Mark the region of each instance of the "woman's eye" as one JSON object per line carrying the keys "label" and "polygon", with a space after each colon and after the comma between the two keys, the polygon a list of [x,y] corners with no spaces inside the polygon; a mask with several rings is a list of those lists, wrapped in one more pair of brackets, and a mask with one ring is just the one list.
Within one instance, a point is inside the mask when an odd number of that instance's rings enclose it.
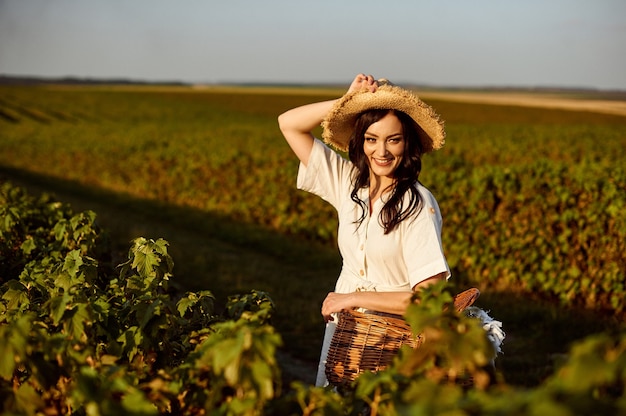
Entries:
{"label": "woman's eye", "polygon": [[371,137],[365,137],[365,141],[371,143],[376,142],[376,139]]}

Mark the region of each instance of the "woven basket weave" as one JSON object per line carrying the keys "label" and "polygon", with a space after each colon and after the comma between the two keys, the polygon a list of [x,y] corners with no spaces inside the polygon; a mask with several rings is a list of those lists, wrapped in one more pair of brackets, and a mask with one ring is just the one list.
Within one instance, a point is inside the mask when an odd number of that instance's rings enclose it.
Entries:
{"label": "woven basket weave", "polygon": [[[339,313],[338,323],[330,345],[326,363],[325,372],[329,383],[337,386],[347,384],[353,381],[362,373],[366,371],[377,372],[386,368],[391,362],[401,347],[407,345],[413,348],[418,348],[424,339],[420,336],[414,336],[408,323],[399,315],[391,315],[374,312],[364,313],[356,311],[347,311]],[[480,293],[478,289],[472,288],[457,294],[454,299],[454,307],[459,312],[472,305],[478,297]]]}

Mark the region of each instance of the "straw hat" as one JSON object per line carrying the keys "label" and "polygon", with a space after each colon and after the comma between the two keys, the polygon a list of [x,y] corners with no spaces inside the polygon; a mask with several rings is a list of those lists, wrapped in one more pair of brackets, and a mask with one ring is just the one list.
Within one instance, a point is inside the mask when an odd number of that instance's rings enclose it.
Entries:
{"label": "straw hat", "polygon": [[392,109],[400,111],[408,115],[419,125],[418,134],[422,142],[424,154],[441,148],[445,142],[445,136],[444,123],[430,106],[426,104],[409,91],[394,85],[383,79],[378,81],[379,85],[374,94],[368,90],[360,90],[347,93],[337,101],[322,122],[322,137],[324,141],[342,151],[348,151],[349,141],[358,115],[365,111],[375,109]]}

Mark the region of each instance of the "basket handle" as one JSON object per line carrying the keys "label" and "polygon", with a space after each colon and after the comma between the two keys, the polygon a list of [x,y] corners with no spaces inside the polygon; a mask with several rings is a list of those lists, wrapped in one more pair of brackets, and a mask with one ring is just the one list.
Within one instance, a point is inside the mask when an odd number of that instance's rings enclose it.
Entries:
{"label": "basket handle", "polygon": [[461,292],[454,296],[454,306],[457,312],[461,312],[474,303],[479,296],[481,292],[476,288],[471,288]]}

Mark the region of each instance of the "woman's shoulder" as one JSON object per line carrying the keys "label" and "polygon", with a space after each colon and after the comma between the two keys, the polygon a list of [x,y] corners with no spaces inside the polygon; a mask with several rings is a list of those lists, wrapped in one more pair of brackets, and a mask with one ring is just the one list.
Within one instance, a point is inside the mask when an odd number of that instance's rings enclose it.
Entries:
{"label": "woman's shoulder", "polygon": [[351,183],[352,169],[352,163],[320,140],[316,138],[306,166],[300,165],[298,176],[298,188],[308,190],[303,188],[306,178],[314,183],[339,190],[342,190]]}
{"label": "woman's shoulder", "polygon": [[344,170],[351,170],[352,166],[352,162],[339,153],[333,149],[328,145],[319,139],[315,137],[313,148],[310,156],[319,162],[324,162],[328,164],[335,165],[340,165],[344,167]]}
{"label": "woman's shoulder", "polygon": [[435,216],[432,218],[441,218],[441,214],[440,210],[439,205],[433,193],[425,186],[419,182],[415,183],[415,187],[419,194],[421,199],[420,203],[420,207],[418,210],[418,218],[422,217],[428,217]]}
{"label": "woman's shoulder", "polygon": [[421,182],[417,181],[414,185],[415,188],[420,195],[424,200],[430,201],[434,201],[436,202],[434,195],[430,190],[430,189],[423,185]]}

